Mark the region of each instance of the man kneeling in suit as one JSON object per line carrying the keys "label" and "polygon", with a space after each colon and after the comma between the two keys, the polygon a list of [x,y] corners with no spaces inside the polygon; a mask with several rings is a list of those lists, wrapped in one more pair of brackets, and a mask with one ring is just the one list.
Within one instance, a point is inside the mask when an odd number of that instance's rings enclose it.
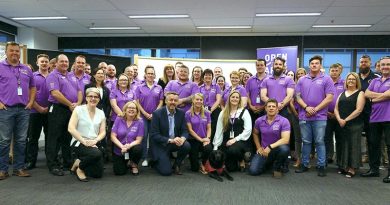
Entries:
{"label": "man kneeling in suit", "polygon": [[[186,125],[185,115],[184,111],[177,109],[177,106],[179,99],[178,93],[172,92],[168,92],[165,94],[166,98],[166,106],[163,107],[153,112],[152,117],[150,136],[151,138],[151,149],[156,169],[162,176],[168,176],[172,174],[173,169],[176,175],[181,175],[180,165],[190,151],[190,145],[187,141],[188,135],[188,131]],[[170,153],[177,151],[177,157],[172,167],[170,160]]]}

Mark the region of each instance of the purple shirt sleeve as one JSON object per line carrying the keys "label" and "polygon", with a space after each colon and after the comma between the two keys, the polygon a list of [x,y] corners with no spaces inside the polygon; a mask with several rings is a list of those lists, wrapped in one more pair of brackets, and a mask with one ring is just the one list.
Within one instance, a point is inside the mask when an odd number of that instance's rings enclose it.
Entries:
{"label": "purple shirt sleeve", "polygon": [[56,74],[52,74],[54,75],[49,75],[46,80],[46,83],[47,89],[49,92],[55,90],[60,90],[59,83],[59,81]]}
{"label": "purple shirt sleeve", "polygon": [[334,96],[335,90],[334,84],[330,77],[328,77],[325,84],[325,94],[333,94]]}
{"label": "purple shirt sleeve", "polygon": [[191,123],[191,115],[190,111],[187,111],[185,114],[186,123]]}
{"label": "purple shirt sleeve", "polygon": [[191,95],[192,94],[193,95],[200,92],[198,85],[196,83],[192,83]]}
{"label": "purple shirt sleeve", "polygon": [[287,83],[287,88],[291,88],[295,89],[295,83],[292,78],[286,77]]}
{"label": "purple shirt sleeve", "polygon": [[283,120],[281,130],[282,132],[287,131],[291,131],[291,129],[289,121],[285,118],[283,118]]}
{"label": "purple shirt sleeve", "polygon": [[370,83],[367,89],[371,91],[373,91],[375,83],[374,84],[375,80],[374,78]]}
{"label": "purple shirt sleeve", "polygon": [[116,118],[114,123],[112,127],[112,131],[110,132],[117,134],[118,134],[118,129],[120,122],[121,118],[117,117],[119,118]]}
{"label": "purple shirt sleeve", "polygon": [[138,128],[137,137],[142,136],[144,136],[144,124],[143,119],[138,120],[139,124],[138,125],[139,127]]}

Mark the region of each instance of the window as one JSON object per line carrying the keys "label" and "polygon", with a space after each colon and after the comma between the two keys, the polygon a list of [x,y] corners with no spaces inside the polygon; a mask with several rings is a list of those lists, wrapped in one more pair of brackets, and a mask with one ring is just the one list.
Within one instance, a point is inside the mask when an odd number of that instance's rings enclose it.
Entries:
{"label": "window", "polygon": [[76,52],[83,53],[92,54],[105,55],[105,49],[65,49],[62,51],[69,52]]}
{"label": "window", "polygon": [[10,34],[5,33],[0,31],[0,42],[4,42],[4,43],[12,41],[15,41],[15,36]]}
{"label": "window", "polygon": [[129,57],[133,58],[134,54],[138,54],[139,56],[150,57],[151,57],[152,53],[152,50],[150,49],[140,49],[134,48],[136,49],[127,48],[123,48],[125,49],[109,49],[109,54],[113,56],[118,56]]}
{"label": "window", "polygon": [[356,60],[357,70],[358,70],[360,58],[363,55],[369,55],[371,58],[371,70],[375,71],[375,64],[381,57],[385,56],[389,56],[390,54],[390,49],[358,49],[357,52],[357,56]]}
{"label": "window", "polygon": [[200,49],[156,49],[156,57],[167,58],[188,58],[199,59],[200,57]]}
{"label": "window", "polygon": [[335,63],[339,63],[343,65],[343,71],[340,78],[344,79],[348,73],[352,71],[352,62],[353,50],[351,49],[305,49],[304,52],[303,64],[306,70],[310,69],[309,68],[309,59],[314,56],[318,55],[322,56],[323,60],[322,64],[324,69],[327,74],[329,74],[329,69],[331,65]]}

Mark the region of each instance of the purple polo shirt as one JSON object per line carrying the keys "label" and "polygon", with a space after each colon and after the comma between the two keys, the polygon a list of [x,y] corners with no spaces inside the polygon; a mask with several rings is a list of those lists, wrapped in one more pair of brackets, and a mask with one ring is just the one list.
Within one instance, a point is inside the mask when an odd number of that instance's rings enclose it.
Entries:
{"label": "purple polo shirt", "polygon": [[290,125],[289,121],[285,118],[279,115],[277,115],[272,123],[270,125],[267,121],[267,116],[265,115],[263,116],[258,118],[255,122],[255,129],[257,129],[261,134],[261,144],[262,148],[266,148],[269,145],[281,139],[281,133],[285,131],[290,131]]}
{"label": "purple polo shirt", "polygon": [[[165,89],[164,93],[171,91],[175,92],[179,94],[179,99],[185,98],[195,94],[199,92],[199,88],[197,84],[190,81],[183,83],[178,80],[170,80]],[[177,107],[183,110],[185,112],[190,109],[191,105],[191,103],[186,103],[184,107],[179,106]]]}
{"label": "purple polo shirt", "polygon": [[[45,77],[38,71],[37,71],[33,73],[33,74],[36,86],[36,91],[37,89],[36,95],[35,102],[42,107],[48,107],[49,105],[48,96],[49,98],[49,93],[47,89],[46,82],[46,77]],[[33,107],[31,110],[31,113],[37,113],[37,112]]]}
{"label": "purple polo shirt", "polygon": [[79,86],[78,80],[68,72],[67,71],[64,75],[60,73],[57,69],[54,69],[49,75],[46,79],[46,85],[49,92],[49,97],[48,101],[52,103],[59,103],[52,95],[50,92],[54,90],[57,90],[63,94],[65,98],[69,100],[72,103],[76,103],[78,100],[78,91],[80,91],[81,90]]}
{"label": "purple polo shirt", "polygon": [[340,94],[345,91],[344,86],[344,81],[343,79],[339,79],[335,84],[334,82],[334,87],[335,91],[334,96],[332,101],[329,105],[328,108],[328,112],[334,113],[334,111],[337,99]]}
{"label": "purple polo shirt", "polygon": [[85,85],[89,84],[90,82],[91,76],[85,73],[82,74],[84,75],[80,78],[77,77],[74,72],[70,72],[70,76],[75,77],[78,81],[80,89],[84,92]]}
{"label": "purple polo shirt", "polygon": [[138,81],[133,80],[130,84],[130,89],[134,91],[135,92],[137,88],[140,84]]}
{"label": "purple polo shirt", "polygon": [[156,109],[161,99],[162,101],[164,97],[164,91],[163,93],[162,87],[155,82],[150,89],[145,82],[144,83],[138,86],[135,91],[135,95],[138,100],[139,100],[140,104],[145,111],[150,114]]}
{"label": "purple polo shirt", "polygon": [[[117,104],[120,109],[122,110],[124,105],[128,102],[136,99],[136,97],[134,93],[130,88],[130,90],[126,90],[124,93],[118,89],[112,89],[110,93],[110,100],[112,99],[116,99]],[[111,121],[115,121],[116,117],[117,119],[117,114],[114,112],[112,112],[111,119]]]}
{"label": "purple polo shirt", "polygon": [[[223,93],[223,100],[226,106],[226,103],[230,94],[232,90],[232,86],[230,86],[230,87],[226,89]],[[247,97],[247,93],[245,88],[241,85],[239,85],[234,89],[237,90],[241,95],[241,97]]]}
{"label": "purple polo shirt", "polygon": [[209,88],[208,87],[207,89],[205,84],[202,84],[199,88],[199,92],[203,94],[204,98],[204,105],[209,107],[211,108],[216,101],[217,100],[216,98],[217,94],[223,95],[222,94],[222,93],[219,86],[215,84],[211,84]]}
{"label": "purple polo shirt", "polygon": [[111,79],[107,79],[109,78],[105,79],[105,85],[110,91],[116,89],[117,82],[117,78]]}
{"label": "purple polo shirt", "polygon": [[258,104],[256,98],[259,97],[260,99],[260,93],[261,85],[264,80],[266,77],[260,80],[256,75],[251,77],[250,77],[248,81],[247,80],[246,90],[251,101],[251,104],[255,106],[264,105],[264,101],[263,103],[259,98],[260,102]]}
{"label": "purple polo shirt", "polygon": [[[32,71],[25,65],[20,63],[14,67],[5,60],[0,62],[0,102],[7,106],[13,106],[19,104],[27,105],[29,100],[29,89],[35,87],[35,82]],[[18,78],[20,82],[20,86],[22,90],[22,95],[18,95]]]}
{"label": "purple polo shirt", "polygon": [[[144,134],[144,124],[142,119],[137,120],[133,121],[129,128],[128,126],[127,128],[127,124],[125,119],[121,117],[117,117],[115,121],[112,128],[112,133],[115,133],[117,138],[123,145],[125,144],[129,144],[136,140],[136,137],[142,137]],[[114,145],[114,153],[119,156],[123,155],[122,154],[120,148]]]}
{"label": "purple polo shirt", "polygon": [[[327,94],[334,94],[334,83],[330,77],[321,73],[314,78],[311,77],[310,74],[301,77],[298,82],[295,90],[296,94],[300,93],[302,99],[307,105],[311,107],[315,107],[319,104],[325,99]],[[299,109],[299,119],[302,120],[312,121],[319,120],[327,120],[327,116],[328,106],[327,106],[316,113],[316,115],[310,117],[306,117],[306,112],[301,106]]]}
{"label": "purple polo shirt", "polygon": [[200,112],[199,114],[195,114],[195,112],[193,116],[191,116],[191,110],[190,110],[186,112],[185,115],[186,122],[191,124],[193,130],[196,134],[202,138],[206,138],[207,136],[207,124],[211,123],[211,121],[210,112],[206,111],[204,113],[204,118],[202,118]]}
{"label": "purple polo shirt", "polygon": [[[390,101],[389,99],[384,101],[372,103],[372,109],[370,117],[370,122],[389,122],[390,120]],[[383,93],[389,90],[390,88],[390,78],[388,77],[385,81],[381,81],[382,78],[376,78],[372,80],[368,88],[367,89],[373,92],[379,93]]]}
{"label": "purple polo shirt", "polygon": [[275,76],[269,76],[265,79],[264,79],[262,84],[261,85],[261,89],[267,89],[267,97],[271,99],[276,99],[279,103],[283,101],[287,94],[287,88],[295,88],[295,83],[292,78],[285,76],[287,75],[282,74],[279,78],[275,78]]}

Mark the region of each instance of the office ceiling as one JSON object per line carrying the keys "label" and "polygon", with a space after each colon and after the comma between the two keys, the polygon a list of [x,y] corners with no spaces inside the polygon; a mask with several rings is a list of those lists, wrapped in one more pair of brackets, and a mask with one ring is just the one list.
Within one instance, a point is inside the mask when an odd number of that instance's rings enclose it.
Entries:
{"label": "office ceiling", "polygon": [[[19,27],[32,27],[59,36],[201,36],[240,35],[245,36],[252,35],[321,35],[354,34],[390,34],[390,0],[240,0],[125,0],[0,0],[0,20],[10,23]],[[256,13],[279,13],[282,12],[321,12],[321,16],[309,17],[256,17]],[[130,19],[128,15],[140,15],[143,14],[188,14],[190,18],[172,19]],[[370,28],[315,28],[311,26],[320,24],[371,24]],[[12,20],[13,17],[30,17],[32,16],[67,16],[68,20],[52,20],[18,21]],[[90,30],[89,27],[112,27],[115,26],[136,26],[142,28],[139,30]],[[251,26],[251,29],[200,29],[196,26]]]}

